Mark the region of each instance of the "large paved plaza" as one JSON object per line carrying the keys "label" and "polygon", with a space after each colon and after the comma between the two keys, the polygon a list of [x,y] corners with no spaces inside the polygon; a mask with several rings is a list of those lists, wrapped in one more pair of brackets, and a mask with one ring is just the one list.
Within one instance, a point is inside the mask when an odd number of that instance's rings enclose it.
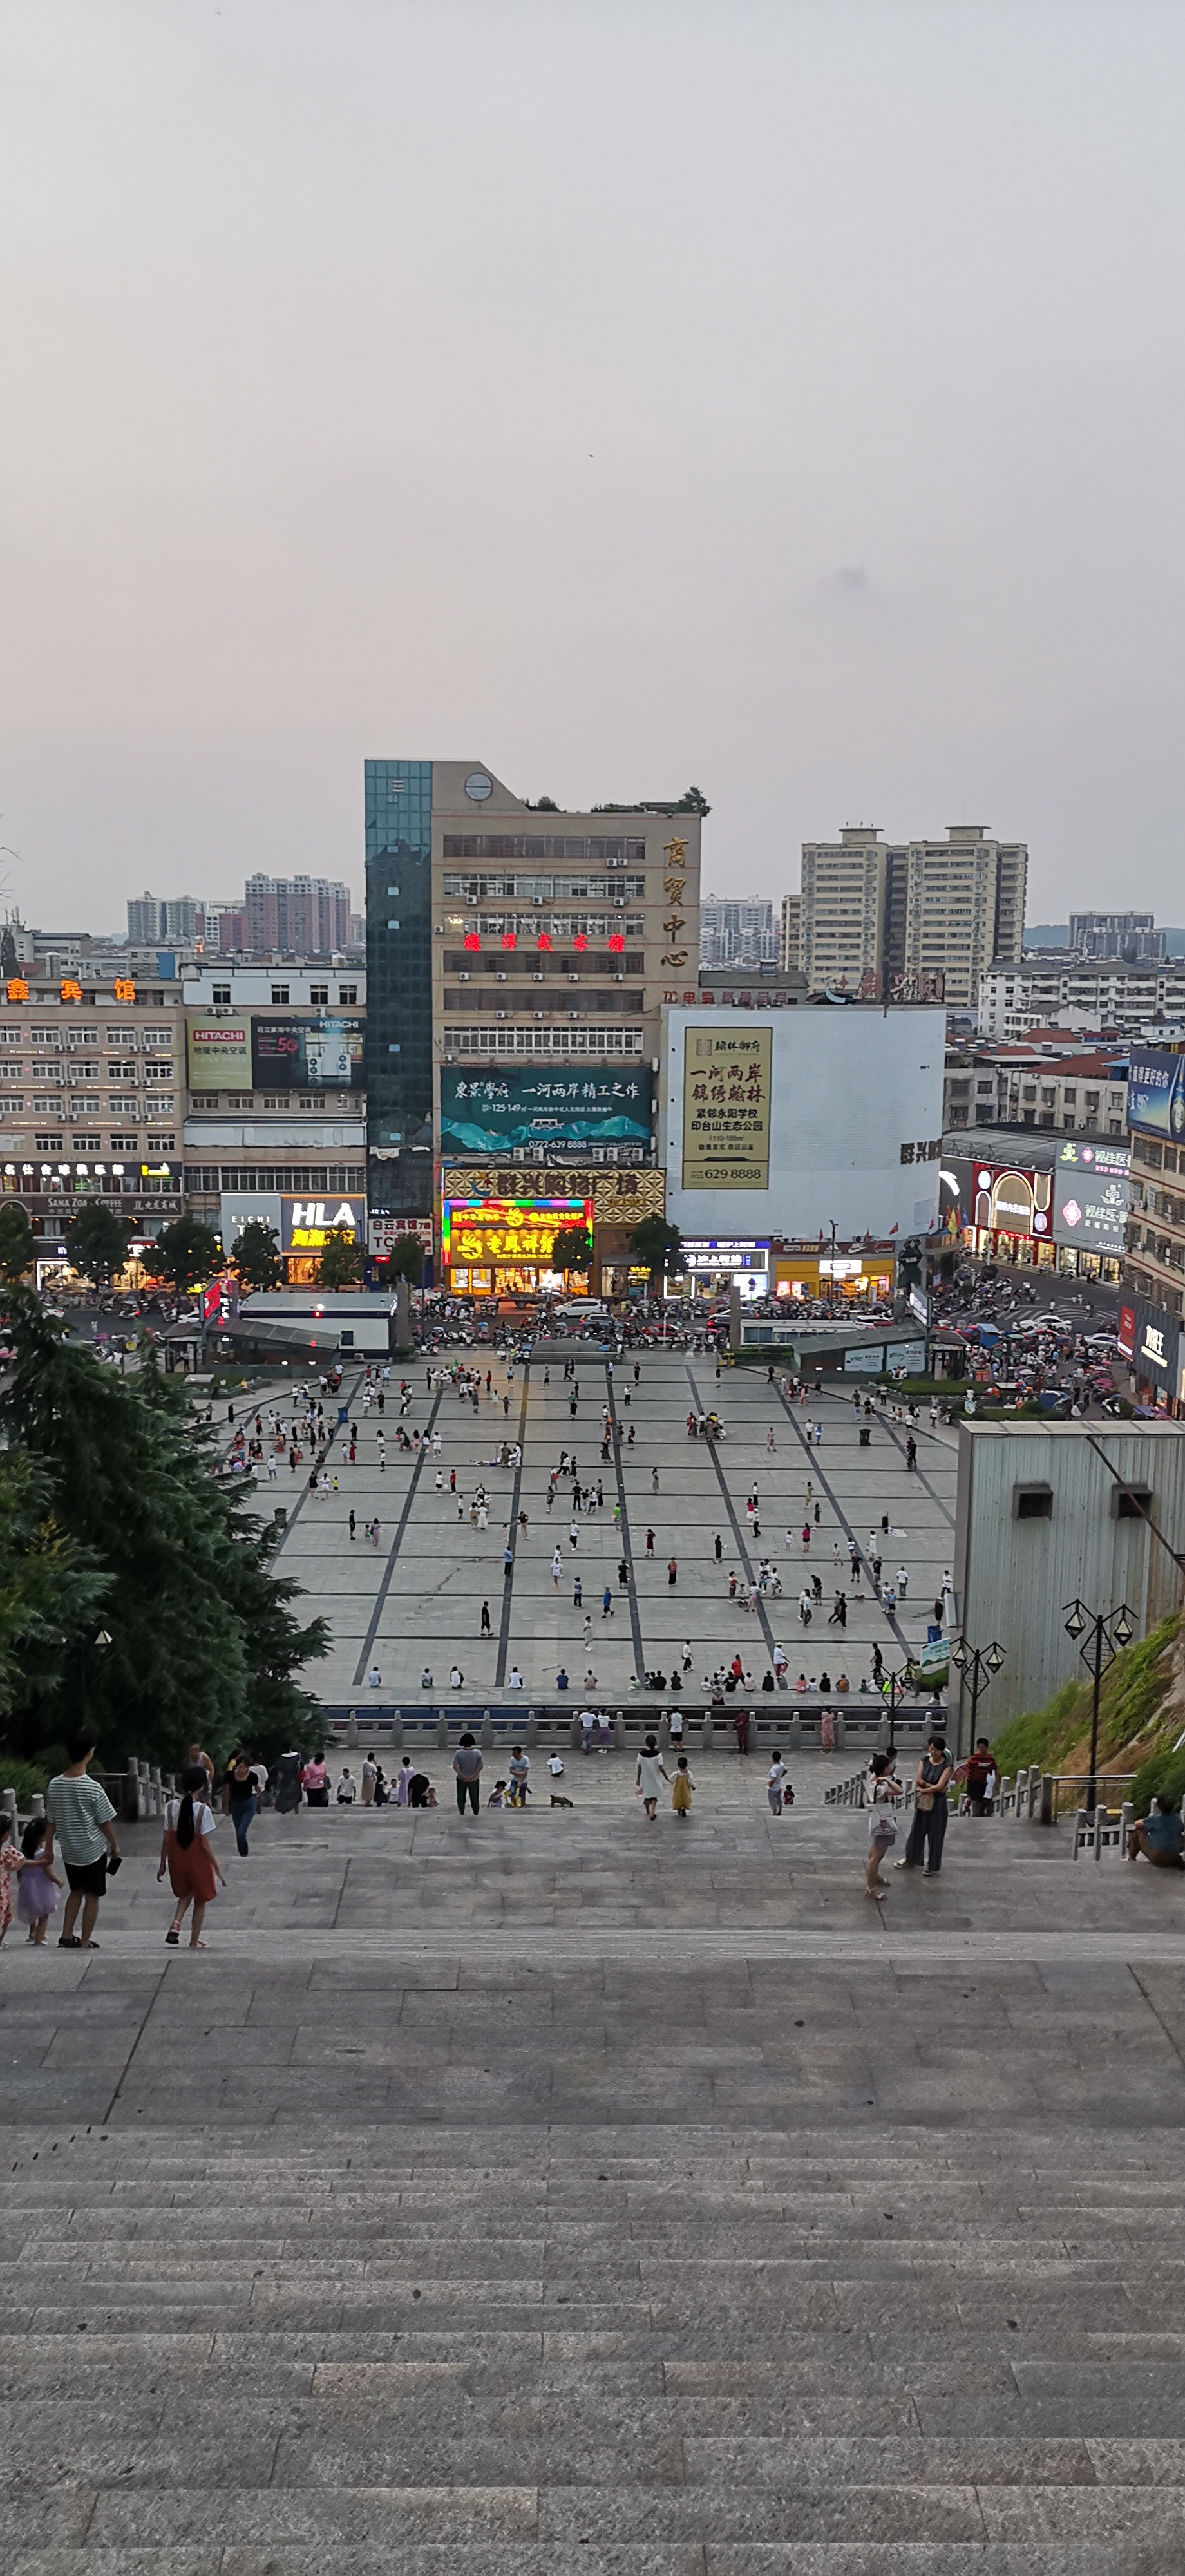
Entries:
{"label": "large paved plaza", "polygon": [[[954,1548],[955,1435],[918,1428],[918,1469],[907,1470],[904,1432],[878,1408],[866,1449],[848,1396],[788,1404],[762,1371],[716,1369],[711,1355],[652,1355],[614,1365],[579,1342],[509,1373],[502,1357],[485,1361],[479,1411],[452,1391],[428,1393],[423,1362],[407,1368],[415,1397],[402,1425],[440,1439],[413,1458],[397,1446],[399,1367],[393,1367],[383,1416],[362,1410],[360,1376],[347,1377],[341,1396],[360,1432],[355,1466],[340,1431],[327,1461],[338,1489],[316,1499],[286,1467],[261,1497],[294,1505],[282,1561],[332,1625],[332,1654],[309,1678],[330,1705],[365,1697],[368,1673],[377,1667],[384,1699],[442,1699],[456,1658],[468,1698],[501,1696],[516,1666],[528,1698],[552,1698],[561,1666],[576,1693],[591,1668],[599,1695],[616,1705],[647,1670],[671,1671],[691,1643],[690,1688],[738,1653],[758,1687],[781,1643],[792,1675],[868,1678],[874,1640],[891,1666],[921,1643]],[[567,1481],[547,1508],[548,1478],[564,1450],[576,1454],[582,1486],[601,1484],[603,1504],[573,1517]],[[893,1619],[875,1598],[867,1563],[874,1538],[883,1560],[882,1579],[908,1578]],[[740,1600],[767,1558],[784,1586],[749,1615]],[[726,1435],[716,1443],[686,1436],[691,1409],[717,1409]],[[797,1609],[804,1581],[819,1575],[824,1596],[805,1629]],[[473,1529],[469,1509],[479,1483],[490,1494],[487,1530]],[[602,1461],[603,1408],[609,1403],[623,1433]],[[522,1444],[520,1469],[495,1464],[502,1443]],[[829,1623],[838,1589],[847,1595],[847,1629]],[[565,1354],[576,1361],[577,1412],[562,1368]],[[746,1506],[755,1486],[759,1500],[754,1530]],[[513,1536],[514,1568],[506,1577],[503,1552]],[[365,1534],[375,1516],[381,1521],[377,1548]],[[738,1602],[729,1602],[729,1574],[738,1576]],[[853,1582],[852,1545],[864,1560]]]}

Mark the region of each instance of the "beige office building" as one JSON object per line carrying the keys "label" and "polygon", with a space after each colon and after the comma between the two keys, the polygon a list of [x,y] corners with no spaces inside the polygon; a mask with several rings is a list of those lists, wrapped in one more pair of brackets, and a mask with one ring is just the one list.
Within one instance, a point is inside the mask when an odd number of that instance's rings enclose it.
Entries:
{"label": "beige office building", "polygon": [[788,893],[782,897],[780,919],[780,961],[783,974],[797,973],[800,966],[801,944],[801,893]]}
{"label": "beige office building", "polygon": [[876,827],[845,826],[837,843],[802,845],[799,941],[801,966],[810,992],[831,988],[857,992],[867,988],[867,979],[879,974],[883,968],[888,854]]}

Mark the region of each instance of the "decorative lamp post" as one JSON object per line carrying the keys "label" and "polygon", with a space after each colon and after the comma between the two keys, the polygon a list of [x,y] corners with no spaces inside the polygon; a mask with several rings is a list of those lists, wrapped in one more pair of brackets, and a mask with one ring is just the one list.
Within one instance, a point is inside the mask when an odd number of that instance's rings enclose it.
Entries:
{"label": "decorative lamp post", "polygon": [[1102,1674],[1119,1651],[1130,1643],[1136,1627],[1136,1615],[1125,1602],[1108,1614],[1094,1614],[1078,1598],[1062,1607],[1069,1613],[1064,1622],[1066,1633],[1080,1645],[1079,1650],[1092,1675],[1092,1709],[1089,1776],[1087,1787],[1087,1811],[1093,1813],[1097,1803],[1097,1753],[1100,1691]]}
{"label": "decorative lamp post", "polygon": [[976,1738],[979,1698],[1001,1669],[1006,1656],[1005,1651],[995,1639],[987,1649],[971,1648],[962,1638],[952,1652],[951,1661],[960,1678],[960,1702],[956,1733],[956,1760],[962,1759],[962,1687],[967,1687],[971,1696],[971,1733],[968,1751],[973,1749]]}

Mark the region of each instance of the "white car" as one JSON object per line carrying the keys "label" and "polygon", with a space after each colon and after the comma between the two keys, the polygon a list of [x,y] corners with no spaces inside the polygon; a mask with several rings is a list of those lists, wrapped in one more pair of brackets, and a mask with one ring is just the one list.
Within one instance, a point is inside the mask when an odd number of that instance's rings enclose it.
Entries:
{"label": "white car", "polygon": [[564,1319],[592,1321],[605,1321],[607,1317],[607,1309],[599,1302],[588,1299],[579,1299],[560,1305],[556,1310],[557,1314]]}

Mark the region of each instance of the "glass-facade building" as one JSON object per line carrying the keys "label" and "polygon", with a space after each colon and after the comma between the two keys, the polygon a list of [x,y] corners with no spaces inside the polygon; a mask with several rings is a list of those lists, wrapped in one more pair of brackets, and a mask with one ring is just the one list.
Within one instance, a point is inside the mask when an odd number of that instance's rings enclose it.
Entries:
{"label": "glass-facade building", "polygon": [[432,880],[432,762],[376,759],[365,763],[367,1010],[368,1186],[371,1211],[430,1218],[433,1207]]}

